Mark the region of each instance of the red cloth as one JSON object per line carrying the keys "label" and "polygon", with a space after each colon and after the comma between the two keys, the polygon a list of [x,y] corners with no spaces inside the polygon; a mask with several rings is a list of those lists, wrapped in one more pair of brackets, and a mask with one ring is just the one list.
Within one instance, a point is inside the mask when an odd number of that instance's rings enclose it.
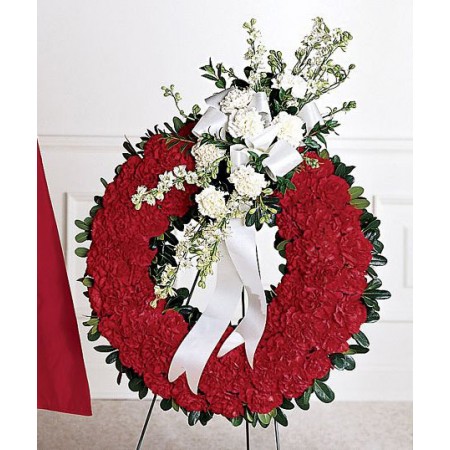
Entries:
{"label": "red cloth", "polygon": [[37,264],[37,344],[38,348],[37,369],[37,408],[82,415],[92,415],[89,388],[83,358],[77,324],[56,224],[43,168],[40,152],[38,146],[37,169]]}

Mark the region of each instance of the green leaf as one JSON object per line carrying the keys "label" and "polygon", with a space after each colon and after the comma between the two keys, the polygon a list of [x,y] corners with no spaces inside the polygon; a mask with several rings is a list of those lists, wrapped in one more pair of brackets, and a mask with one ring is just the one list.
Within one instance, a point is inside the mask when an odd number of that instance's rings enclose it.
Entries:
{"label": "green leaf", "polygon": [[294,404],[289,400],[285,398],[284,397],[283,403],[279,406],[283,409],[290,410],[295,408]]}
{"label": "green leaf", "polygon": [[380,314],[373,309],[371,307],[368,311],[367,317],[366,319],[366,323],[373,323],[379,320],[380,318]]}
{"label": "green leaf", "polygon": [[222,76],[215,84],[217,88],[221,89],[225,89],[226,85],[226,81]]}
{"label": "green leaf", "polygon": [[145,384],[139,391],[139,393],[138,395],[141,400],[146,397],[146,396],[148,393],[148,388]]}
{"label": "green leaf", "polygon": [[380,226],[381,222],[380,220],[376,219],[366,225],[363,229],[363,231],[373,230],[378,228]]}
{"label": "green leaf", "polygon": [[366,306],[375,310],[378,311],[380,310],[379,305],[376,299],[370,298],[363,295],[362,298],[362,299]]}
{"label": "green leaf", "polygon": [[279,268],[279,270],[283,275],[287,273],[287,268],[285,264],[280,264],[278,268]]}
{"label": "green leaf", "polygon": [[103,178],[100,178],[100,180],[104,187],[106,188],[108,185],[107,181]]}
{"label": "green leaf", "polygon": [[286,416],[283,411],[279,408],[277,408],[276,411],[277,412],[275,418],[276,421],[281,425],[285,427],[288,426],[288,420]]}
{"label": "green leaf", "polygon": [[180,132],[179,131],[184,125],[184,124],[180,118],[176,117],[173,118],[174,127],[176,132]]}
{"label": "green leaf", "polygon": [[192,426],[196,424],[200,417],[200,411],[191,411],[188,416],[188,423],[191,427]]}
{"label": "green leaf", "polygon": [[128,384],[129,389],[134,392],[139,392],[139,391],[142,387],[144,385],[143,381],[141,377],[138,376],[131,379]]}
{"label": "green leaf", "polygon": [[356,365],[355,361],[353,357],[348,355],[345,355],[346,365],[345,370],[350,370],[348,371],[354,370]]}
{"label": "green leaf", "polygon": [[377,278],[378,276],[376,272],[373,268],[369,266],[367,269],[367,274],[373,279]]}
{"label": "green leaf", "polygon": [[90,227],[87,224],[80,220],[75,220],[75,225],[79,228],[86,231],[90,231]]}
{"label": "green leaf", "polygon": [[341,371],[346,369],[347,363],[344,355],[340,353],[335,354],[329,356],[333,365],[336,369]]}
{"label": "green leaf", "polygon": [[378,255],[373,255],[372,259],[370,263],[371,265],[376,266],[382,266],[386,264],[387,264],[387,260],[384,256],[377,254]]}
{"label": "green leaf", "polygon": [[357,354],[364,354],[368,352],[369,350],[369,349],[360,345],[350,345],[349,348],[344,354],[348,355]]}
{"label": "green leaf", "polygon": [[353,206],[358,209],[363,209],[367,208],[370,204],[370,203],[366,198],[362,198],[356,198],[351,200],[350,203]]}
{"label": "green leaf", "polygon": [[364,188],[358,186],[354,186],[349,189],[349,193],[351,197],[351,199],[355,199],[361,196],[364,192]]}
{"label": "green leaf", "polygon": [[170,399],[162,399],[160,403],[160,407],[163,411],[167,411],[171,409],[172,409],[172,400]]}
{"label": "green leaf", "polygon": [[353,339],[361,346],[365,348],[369,348],[370,344],[370,343],[366,335],[361,331],[360,331],[357,333],[352,335]]}
{"label": "green leaf", "polygon": [[75,237],[76,242],[81,243],[85,241],[89,238],[89,232],[82,232],[78,234]]}
{"label": "green leaf", "polygon": [[376,240],[372,242],[373,246],[373,248],[377,253],[381,253],[383,251],[384,247],[383,243],[381,241],[377,240]]}
{"label": "green leaf", "polygon": [[93,218],[98,211],[99,210],[103,207],[99,205],[96,205],[91,208],[89,213],[92,218]]}
{"label": "green leaf", "polygon": [[242,416],[238,416],[231,419],[230,421],[232,424],[232,425],[236,427],[241,425],[243,421],[243,417]]}
{"label": "green leaf", "polygon": [[336,168],[335,171],[335,175],[342,177],[346,175],[346,168],[345,164],[341,163],[339,163]]}
{"label": "green leaf", "polygon": [[271,418],[270,414],[262,414],[258,413],[258,418],[262,425],[268,425],[270,423],[271,419]]}
{"label": "green leaf", "polygon": [[115,362],[118,359],[119,353],[118,351],[115,351],[111,353],[106,357],[105,361],[107,364],[111,364]]}
{"label": "green leaf", "polygon": [[279,252],[284,250],[286,246],[290,241],[288,240],[283,240],[283,241],[277,244],[276,246],[276,250],[280,251]]}
{"label": "green leaf", "polygon": [[80,257],[86,257],[88,253],[88,249],[83,247],[79,247],[75,249],[75,254]]}
{"label": "green leaf", "polygon": [[93,278],[89,277],[84,277],[82,281],[82,284],[87,287],[92,287],[94,285],[94,281]]}
{"label": "green leaf", "polygon": [[329,403],[333,401],[335,399],[335,395],[331,388],[326,384],[323,382],[319,380],[315,380],[314,383],[314,391],[319,400],[320,400],[325,403]]}
{"label": "green leaf", "polygon": [[190,293],[188,288],[180,288],[176,290],[178,296],[184,299],[188,298]]}
{"label": "green leaf", "polygon": [[98,331],[96,327],[94,327],[88,332],[87,336],[89,341],[94,341],[98,340],[101,336],[100,332]]}
{"label": "green leaf", "polygon": [[99,319],[98,317],[92,317],[87,321],[83,322],[83,325],[86,326],[91,326],[98,325]]}
{"label": "green leaf", "polygon": [[376,278],[374,279],[372,279],[368,284],[366,288],[366,291],[374,290],[377,289],[382,286],[382,283],[380,279]]}
{"label": "green leaf", "polygon": [[113,346],[109,345],[97,345],[99,346],[95,346],[94,349],[99,352],[106,352],[108,353],[112,351],[116,350]]}
{"label": "green leaf", "polygon": [[312,393],[312,389],[310,386],[309,388],[305,390],[303,394],[299,397],[295,399],[296,404],[303,410],[308,410],[310,407],[310,398]]}
{"label": "green leaf", "polygon": [[252,214],[247,213],[247,215],[245,217],[245,223],[247,227],[250,227],[254,225],[256,220],[256,214]]}
{"label": "green leaf", "polygon": [[391,293],[389,291],[385,290],[368,290],[370,291],[365,291],[363,295],[364,297],[379,300],[385,300],[390,298],[391,297]]}

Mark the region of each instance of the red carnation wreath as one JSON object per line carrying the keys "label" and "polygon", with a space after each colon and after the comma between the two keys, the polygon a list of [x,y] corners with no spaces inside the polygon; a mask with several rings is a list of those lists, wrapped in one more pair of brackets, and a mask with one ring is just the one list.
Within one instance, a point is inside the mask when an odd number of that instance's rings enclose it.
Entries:
{"label": "red carnation wreath", "polygon": [[303,162],[286,178],[280,178],[290,189],[275,190],[271,198],[279,204],[273,224],[279,227],[274,245],[287,262],[279,267],[283,275],[279,284],[267,293],[267,322],[251,368],[242,345],[219,358],[216,352],[234,328],[231,324],[208,361],[201,377],[197,395],[190,390],[184,374],[173,382],[168,381],[169,368],[175,352],[201,315],[200,311],[184,300],[192,294],[188,288],[178,289],[172,297],[159,301],[154,309],[148,305],[155,299],[155,274],[173,259],[173,228],[181,230],[189,221],[198,187],[191,183],[167,192],[163,200],[137,208],[130,200],[140,186],[156,187],[161,175],[181,166],[194,171],[196,164],[191,150],[196,140],[192,129],[198,125],[199,115],[194,111],[183,124],[178,118],[169,132],[148,133],[137,146],[137,151],[128,141],[124,143],[126,162],[116,169],[116,176],[110,184],[102,180],[106,188],[104,196],[95,198],[97,205],[92,208],[90,217],[76,223],[82,230],[76,241],[93,240],[90,249],[79,247],[75,253],[87,259],[87,271],[82,279],[93,310],[92,316],[85,324],[91,327],[88,336],[91,341],[103,335],[111,344],[97,346],[96,350],[108,353],[106,362],[117,366],[119,384],[124,373],[127,377],[130,389],[145,397],[149,389],[162,398],[161,409],[182,409],[191,425],[198,421],[204,425],[216,414],[225,415],[235,426],[246,421],[266,427],[272,418],[282,425],[288,424],[283,410],[294,408],[293,399],[301,409],[308,409],[311,393],[327,403],[334,399],[334,393],[326,383],[330,369],[351,370],[356,366],[352,354],[368,352],[369,340],[360,330],[362,323],[378,321],[378,300],[390,297],[389,292],[380,290],[381,282],[372,266],[385,264],[378,229],[380,222],[366,210],[368,203],[362,196],[363,188],[353,187],[352,166],[345,166],[337,156],[330,158],[326,149],[319,148],[326,134],[337,126],[337,121],[329,120],[322,124],[317,123],[297,151],[303,155]]}

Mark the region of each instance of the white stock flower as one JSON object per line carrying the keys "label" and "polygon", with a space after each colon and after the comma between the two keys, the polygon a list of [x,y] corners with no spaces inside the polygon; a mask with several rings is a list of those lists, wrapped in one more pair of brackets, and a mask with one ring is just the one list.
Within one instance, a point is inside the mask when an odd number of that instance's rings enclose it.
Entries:
{"label": "white stock flower", "polygon": [[186,178],[185,178],[187,183],[190,184],[196,184],[198,180],[198,176],[197,173],[191,171],[186,174]]}
{"label": "white stock flower", "polygon": [[199,168],[206,168],[213,164],[217,160],[225,155],[225,150],[219,148],[212,144],[205,144],[201,145],[199,141],[198,143],[193,146],[191,152],[194,157],[196,164]]}
{"label": "white stock flower", "polygon": [[214,186],[209,186],[200,193],[195,196],[195,199],[198,205],[199,212],[204,216],[208,216],[212,218],[218,218],[226,214],[227,210],[225,202],[225,193],[221,191],[216,190]]}
{"label": "white stock flower", "polygon": [[184,165],[179,165],[181,166],[176,166],[173,170],[174,175],[179,178],[185,177],[187,172],[186,171],[186,166]]}
{"label": "white stock flower", "polygon": [[304,123],[300,117],[288,114],[287,112],[281,111],[275,118],[272,123],[276,125],[278,129],[277,133],[277,137],[286,141],[292,145],[296,147],[300,145],[302,141],[303,137],[303,131],[302,127]]}
{"label": "white stock flower", "polygon": [[285,90],[291,89],[292,96],[299,98],[303,98],[305,93],[307,89],[307,82],[299,75],[295,75],[288,73],[282,73],[277,76],[272,82],[272,87],[280,89],[281,88]]}
{"label": "white stock flower", "polygon": [[240,166],[229,176],[229,181],[235,185],[236,190],[240,195],[248,197],[252,199],[256,199],[261,192],[267,185],[264,175],[256,172],[253,167],[249,166]]}
{"label": "white stock flower", "polygon": [[250,89],[243,89],[243,90],[235,88],[230,91],[219,104],[222,112],[227,113],[233,113],[235,110],[245,108],[249,105],[253,97],[254,91]]}
{"label": "white stock flower", "polygon": [[230,116],[230,120],[228,126],[228,130],[230,134],[234,137],[252,137],[260,133],[264,130],[264,123],[261,115],[257,112],[255,108],[251,108],[247,109],[242,109],[238,110]]}

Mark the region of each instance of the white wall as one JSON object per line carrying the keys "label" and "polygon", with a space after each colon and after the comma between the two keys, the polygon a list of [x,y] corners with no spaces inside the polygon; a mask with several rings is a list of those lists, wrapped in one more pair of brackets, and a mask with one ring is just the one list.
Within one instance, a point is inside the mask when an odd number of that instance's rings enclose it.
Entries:
{"label": "white wall", "polygon": [[[74,219],[85,216],[90,208],[93,195],[103,193],[99,178],[111,179],[115,165],[121,162],[121,135],[138,136],[147,128],[170,119],[175,114],[171,102],[161,96],[160,85],[174,83],[184,96],[186,108],[210,94],[214,86],[202,78],[197,68],[207,62],[208,57],[239,69],[243,67],[242,55],[246,47],[242,23],[252,17],[258,18],[267,46],[292,53],[300,39],[310,28],[310,19],[321,14],[330,25],[350,30],[355,37],[344,60],[356,63],[357,68],[348,83],[326,100],[330,106],[349,99],[358,100],[358,110],[342,118],[341,137],[333,140],[329,147],[346,161],[358,165],[355,174],[358,185],[363,185],[382,221],[382,236],[390,263],[380,271],[387,289],[392,290],[393,298],[382,305],[382,322],[364,327],[372,343],[370,353],[357,358],[357,368],[354,372],[334,373],[330,382],[337,394],[337,400],[410,400],[412,396],[412,181],[411,16],[412,2],[407,0],[392,2],[385,0],[258,1],[248,2],[233,0],[214,3],[206,0],[153,2],[142,0],[131,2],[108,0],[87,1],[41,0],[39,4],[38,132],[50,189],[64,249],[78,316],[89,313],[87,302],[75,280],[83,273],[83,262],[74,256]],[[125,388],[116,388],[114,369],[103,364],[103,356],[94,352],[85,338],[85,328],[81,327],[85,357],[93,396],[100,398],[135,397]]]}

